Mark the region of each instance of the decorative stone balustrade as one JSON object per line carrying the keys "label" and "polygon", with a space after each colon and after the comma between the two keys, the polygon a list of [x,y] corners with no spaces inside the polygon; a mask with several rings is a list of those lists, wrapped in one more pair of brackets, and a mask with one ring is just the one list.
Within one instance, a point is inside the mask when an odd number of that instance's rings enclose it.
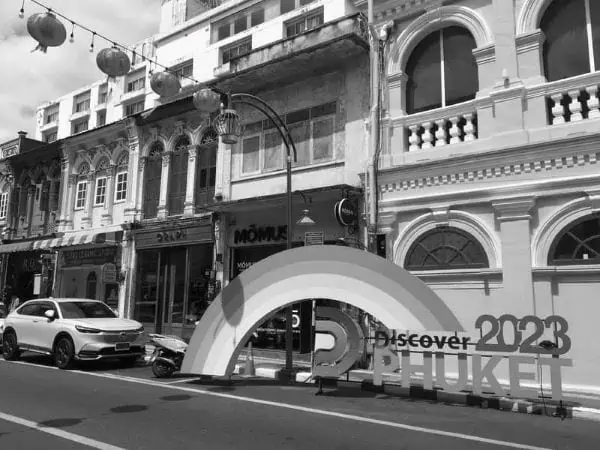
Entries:
{"label": "decorative stone balustrade", "polygon": [[423,150],[472,141],[478,139],[477,126],[477,115],[474,102],[468,102],[446,108],[433,110],[408,116],[404,119],[407,132],[408,146],[409,151]]}
{"label": "decorative stone balustrade", "polygon": [[599,97],[600,73],[593,73],[545,84],[531,88],[529,91],[528,96],[544,95],[546,99],[548,120],[548,125],[558,125],[571,122],[576,122],[600,117],[600,102]]}

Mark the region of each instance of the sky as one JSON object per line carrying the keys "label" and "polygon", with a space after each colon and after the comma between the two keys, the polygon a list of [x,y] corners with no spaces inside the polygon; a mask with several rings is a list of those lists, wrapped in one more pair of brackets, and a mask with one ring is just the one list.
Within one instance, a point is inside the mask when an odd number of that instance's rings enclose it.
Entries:
{"label": "sky", "polygon": [[[0,0],[0,143],[16,138],[18,131],[27,131],[30,138],[34,138],[35,128],[35,109],[42,103],[56,99],[78,88],[106,77],[97,67],[95,59],[98,51],[112,45],[96,37],[94,53],[90,53],[91,33],[76,27],[74,44],[69,42],[71,22],[59,18],[67,30],[67,39],[61,47],[49,47],[46,54],[39,51],[31,52],[38,44],[27,32],[27,19],[30,15],[46,11],[29,0],[25,0],[25,19],[18,18],[22,0]],[[133,44],[158,32],[161,0],[38,0],[43,4],[122,45]]]}

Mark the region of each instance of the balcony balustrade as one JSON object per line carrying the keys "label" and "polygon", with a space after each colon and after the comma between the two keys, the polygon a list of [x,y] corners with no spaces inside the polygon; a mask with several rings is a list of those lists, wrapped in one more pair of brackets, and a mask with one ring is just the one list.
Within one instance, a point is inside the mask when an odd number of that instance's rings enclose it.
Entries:
{"label": "balcony balustrade", "polygon": [[547,125],[553,126],[573,122],[578,122],[600,117],[600,101],[599,97],[600,73],[596,72],[553,82],[543,84],[530,88],[527,94],[529,98],[533,98],[542,96],[546,99],[547,119]]}
{"label": "balcony balustrade", "polygon": [[409,152],[447,146],[477,140],[478,134],[476,104],[474,100],[449,107],[432,110],[406,116],[395,121],[397,125],[401,124],[404,129],[407,141],[405,145]]}

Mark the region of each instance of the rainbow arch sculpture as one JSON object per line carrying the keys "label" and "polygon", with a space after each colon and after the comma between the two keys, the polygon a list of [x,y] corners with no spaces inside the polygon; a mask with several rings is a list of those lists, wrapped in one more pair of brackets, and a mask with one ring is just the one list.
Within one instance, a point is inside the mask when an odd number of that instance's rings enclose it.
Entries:
{"label": "rainbow arch sculpture", "polygon": [[343,246],[326,245],[322,246],[306,246],[277,253],[251,266],[228,284],[208,308],[195,330],[182,365],[181,373],[215,376],[231,376],[240,352],[253,331],[274,312],[288,305],[310,298],[325,298],[351,304],[374,316],[390,329],[442,331],[465,331],[454,314],[438,296],[420,280],[392,262],[367,252]]}

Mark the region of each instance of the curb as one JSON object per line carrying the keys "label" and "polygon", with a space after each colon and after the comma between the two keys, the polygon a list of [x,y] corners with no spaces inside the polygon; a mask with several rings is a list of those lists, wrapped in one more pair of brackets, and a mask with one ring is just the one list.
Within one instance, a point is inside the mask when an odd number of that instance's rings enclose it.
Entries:
{"label": "curb", "polygon": [[[328,379],[323,379],[323,388],[346,390],[357,390],[402,398],[409,398],[453,405],[476,407],[516,413],[520,413],[572,419],[584,419],[600,422],[600,410],[586,407],[569,405],[563,406],[562,410],[558,405],[529,400],[477,395],[468,392],[454,393],[446,392],[438,389],[428,390],[418,386],[404,387],[400,385],[383,381],[383,386],[375,386],[369,380],[355,381]],[[257,366],[255,376],[260,377],[278,379],[281,367],[263,367]],[[312,373],[304,371],[296,372],[295,382],[299,383],[317,385],[316,381],[312,380]],[[244,364],[237,364],[234,373],[240,375],[244,375]]]}

